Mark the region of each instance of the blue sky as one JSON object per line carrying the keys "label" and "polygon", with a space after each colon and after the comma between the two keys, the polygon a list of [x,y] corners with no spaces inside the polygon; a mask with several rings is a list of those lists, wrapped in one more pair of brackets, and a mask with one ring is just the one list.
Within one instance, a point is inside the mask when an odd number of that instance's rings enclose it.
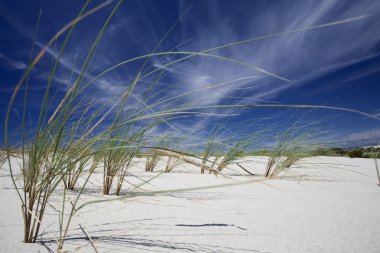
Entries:
{"label": "blue sky", "polygon": [[[168,97],[194,90],[213,84],[234,81],[211,89],[207,89],[182,98],[182,103],[187,102],[200,106],[230,104],[259,104],[272,103],[325,105],[351,108],[367,112],[380,117],[380,2],[375,0],[351,1],[338,0],[314,1],[241,0],[237,1],[214,0],[126,0],[121,5],[106,31],[91,63],[91,71],[85,78],[89,79],[111,66],[127,59],[150,53],[169,30],[169,32],[156,51],[183,51],[198,52],[222,45],[261,36],[343,20],[350,20],[337,25],[275,37],[213,51],[209,54],[233,59],[260,68],[255,69],[214,58],[198,56],[165,69],[165,76],[157,84],[157,90],[166,89],[160,94]],[[39,11],[43,11],[36,42],[36,52],[40,50],[59,29],[76,17],[84,2],[75,0],[55,1],[31,0],[0,0],[0,9],[0,121],[4,122],[4,116],[11,92],[27,66],[35,26]],[[288,109],[231,109],[225,110],[209,109],[206,113],[223,114],[237,114],[228,121],[234,123],[250,119],[260,119],[260,127],[276,124],[278,130],[301,117],[316,123],[318,130],[329,133],[328,138],[335,146],[368,145],[371,135],[380,138],[380,124],[374,120],[350,113],[324,110]],[[62,97],[70,86],[69,69],[76,60],[74,75],[78,73],[91,44],[117,1],[115,1],[105,8],[81,22],[75,31],[60,61],[53,85],[60,88],[58,97]],[[116,69],[95,82],[86,92],[85,97],[106,98],[119,93],[132,82],[142,61]],[[56,59],[62,40],[58,40],[56,48],[51,48],[31,74],[28,105],[31,118],[35,118],[41,102],[48,75],[51,59]],[[214,123],[226,117],[205,115],[174,120],[170,123],[174,128],[185,134],[205,136]],[[180,57],[173,55],[149,58],[148,65],[153,71]],[[23,96],[18,96],[15,103],[11,126],[16,127]],[[134,92],[135,99],[141,98],[148,82],[143,80]],[[154,129],[156,135],[169,133],[174,129],[165,124]],[[90,8],[103,2],[94,0],[90,4]]]}

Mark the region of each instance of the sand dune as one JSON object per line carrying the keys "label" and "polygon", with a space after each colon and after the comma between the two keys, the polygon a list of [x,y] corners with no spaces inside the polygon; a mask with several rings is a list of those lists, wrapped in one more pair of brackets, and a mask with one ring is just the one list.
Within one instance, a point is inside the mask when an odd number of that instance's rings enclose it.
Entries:
{"label": "sand dune", "polygon": [[[251,181],[251,183],[196,191],[174,192],[150,196],[141,196],[128,199],[101,203],[85,206],[74,218],[64,249],[70,252],[95,252],[94,245],[98,252],[284,252],[380,252],[380,188],[377,184],[373,160],[329,157],[315,157],[302,160],[275,179],[262,181],[260,175],[250,176],[237,166],[232,166],[218,177],[207,174],[201,175],[197,167],[190,165],[182,165],[171,173],[162,174],[144,186],[139,190],[148,191],[220,185]],[[56,251],[58,232],[58,215],[56,209],[60,205],[62,189],[57,189],[46,212],[38,244],[22,244],[22,220],[19,200],[12,186],[7,167],[3,166],[0,179],[0,198],[2,205],[0,212],[0,252],[43,252]],[[116,196],[101,196],[102,171],[100,167],[92,178],[81,200],[82,203],[99,199],[114,199]],[[246,157],[240,161],[244,167],[253,173],[262,174],[265,166],[266,157]],[[141,178],[148,179],[160,173],[160,169],[153,173],[145,172],[141,163],[130,171],[140,178],[128,177],[128,182],[135,184],[141,182]],[[93,246],[89,241],[88,236],[92,238]],[[164,161],[158,167],[163,168]]]}

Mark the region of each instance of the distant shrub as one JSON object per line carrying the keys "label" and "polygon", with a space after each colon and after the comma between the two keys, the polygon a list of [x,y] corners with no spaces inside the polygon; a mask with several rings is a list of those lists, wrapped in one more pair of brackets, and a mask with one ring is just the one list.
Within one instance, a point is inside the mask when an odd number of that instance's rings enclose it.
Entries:
{"label": "distant shrub", "polygon": [[249,152],[246,152],[245,155],[260,156],[270,156],[271,154],[271,150],[264,149],[262,150],[253,151]]}
{"label": "distant shrub", "polygon": [[316,149],[312,151],[312,155],[319,156],[324,156],[333,155],[330,151],[330,150],[323,148],[320,148]]}
{"label": "distant shrub", "polygon": [[363,151],[358,149],[353,150],[349,151],[348,155],[349,155],[350,158],[362,158],[363,156]]}
{"label": "distant shrub", "polygon": [[345,150],[341,148],[319,148],[312,151],[312,155],[319,156],[343,156],[347,155],[348,151]]}
{"label": "distant shrub", "polygon": [[331,148],[330,150],[337,155],[343,156],[347,153],[344,149],[340,148]]}

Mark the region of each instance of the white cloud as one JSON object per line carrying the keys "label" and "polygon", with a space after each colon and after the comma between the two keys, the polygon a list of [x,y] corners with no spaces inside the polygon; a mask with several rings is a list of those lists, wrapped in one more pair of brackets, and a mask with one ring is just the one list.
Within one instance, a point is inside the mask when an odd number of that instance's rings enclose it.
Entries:
{"label": "white cloud", "polygon": [[27,68],[27,64],[22,61],[16,60],[11,58],[7,56],[1,52],[0,53],[0,60],[4,62],[5,67],[9,69],[10,70],[23,70]]}
{"label": "white cloud", "polygon": [[[350,23],[268,39],[244,45],[231,47],[211,53],[230,57],[264,69],[299,83],[319,76],[347,65],[351,62],[356,62],[368,58],[372,49],[379,42],[375,32],[377,28],[375,16],[369,17]],[[344,4],[344,1],[333,0],[315,2],[307,1],[293,1],[290,9],[285,3],[279,3],[256,13],[257,15],[244,16],[244,13],[248,13],[247,9],[265,8],[256,2],[240,8],[232,3],[229,9],[229,15],[225,15],[226,6],[219,8],[217,1],[209,1],[209,21],[205,24],[197,18],[195,13],[190,13],[184,20],[182,30],[186,31],[194,29],[194,39],[181,49],[188,51],[203,50],[228,43],[247,39],[273,33],[286,31],[371,14],[375,15],[380,9],[380,3],[373,1],[352,2]],[[257,72],[236,65],[208,59],[204,57],[195,57],[191,62],[178,71],[178,76],[185,81],[190,77],[209,76],[208,83],[223,80],[230,80],[239,76],[257,74]],[[286,83],[269,76],[270,81],[259,82],[261,89],[253,89],[254,98],[267,99],[274,97],[291,86]],[[239,13],[240,27],[235,24],[230,16]],[[210,94],[217,96],[214,90],[209,90]],[[219,92],[221,97],[226,96],[225,92]],[[268,76],[263,73],[258,73],[263,77]]]}
{"label": "white cloud", "polygon": [[[368,0],[358,1],[324,0],[320,1],[292,1],[291,5],[285,1],[278,1],[269,8],[265,1],[246,1],[244,5],[239,5],[234,1],[225,1],[222,9],[220,1],[199,1],[191,11],[186,15],[163,43],[162,48],[172,49],[174,45],[182,44],[174,50],[196,52],[229,43],[270,34],[369,14],[376,15],[380,10],[380,2]],[[370,17],[347,24],[273,38],[210,52],[214,55],[231,58],[260,68],[300,84],[324,74],[373,56],[373,49],[378,43],[377,29],[380,22],[375,16]],[[181,100],[198,106],[234,103],[251,104],[274,98],[294,85],[257,70],[227,61],[201,56],[196,56],[186,61],[164,68],[168,78],[160,81],[157,85],[177,84],[163,94],[168,97],[204,87],[211,84],[226,82],[250,76],[257,76],[256,78],[241,80],[209,89],[204,89]],[[104,36],[93,63],[100,67],[93,73],[84,74],[85,81],[93,79],[97,72],[103,71],[106,67],[119,62],[124,56],[123,51],[130,57],[137,56],[128,53],[136,47],[140,51],[151,52],[153,44],[159,40],[161,32],[170,27],[162,27],[163,23],[153,19],[165,14],[144,17],[146,23],[151,23],[152,29],[141,29],[137,22],[141,17],[130,13],[124,16],[119,11]],[[126,71],[113,71],[95,81],[91,88],[103,97],[119,94],[125,89],[125,85],[132,82],[136,69],[131,68]],[[88,53],[88,45],[77,40],[74,48],[68,49],[60,60],[60,66],[65,70],[56,74],[55,81],[71,86],[63,73],[71,69],[73,60],[70,56],[78,52]],[[22,35],[31,38],[31,31],[17,17],[7,10],[0,11],[1,16]],[[178,56],[153,57],[150,62],[154,68],[161,68],[164,64],[176,60]],[[201,131],[209,122],[209,118],[205,116],[192,122],[194,131]],[[356,133],[346,139],[349,141],[363,139],[367,133]],[[108,35],[114,40],[126,41],[128,45],[105,43]],[[206,13],[200,18],[196,10],[198,3]],[[50,48],[47,53],[56,60],[59,54]],[[137,98],[144,90],[142,85],[134,91]],[[179,128],[188,128],[185,123],[178,122]],[[81,70],[77,66],[73,71],[77,76]],[[13,64],[14,68],[26,67],[21,64]],[[37,45],[42,49],[45,44],[38,41]],[[233,113],[233,110],[226,110],[225,113]],[[210,108],[209,113],[218,111]],[[140,84],[145,84],[146,80],[142,80]]]}
{"label": "white cloud", "polygon": [[375,111],[373,114],[375,116],[380,118],[380,108],[376,110]]}

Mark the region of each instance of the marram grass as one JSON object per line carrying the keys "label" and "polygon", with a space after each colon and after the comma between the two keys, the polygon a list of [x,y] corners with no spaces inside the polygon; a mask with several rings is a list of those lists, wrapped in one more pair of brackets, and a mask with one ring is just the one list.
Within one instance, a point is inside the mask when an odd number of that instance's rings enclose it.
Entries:
{"label": "marram grass", "polygon": [[[180,98],[235,82],[242,78],[211,85],[207,87],[179,94],[148,104],[154,93],[149,93],[146,98],[132,104],[131,97],[135,98],[134,89],[136,85],[143,85],[140,81],[161,73],[164,69],[193,57],[206,57],[246,67],[268,76],[292,84],[291,80],[260,68],[237,60],[208,53],[216,50],[280,36],[288,36],[294,33],[309,31],[335,25],[341,25],[361,19],[366,17],[359,17],[263,36],[216,47],[199,52],[155,52],[158,47],[151,53],[123,61],[108,68],[88,82],[84,78],[89,71],[91,63],[103,35],[112,18],[123,1],[117,1],[104,23],[88,52],[76,80],[72,80],[72,85],[61,101],[52,101],[55,96],[52,86],[59,63],[77,23],[113,2],[108,1],[86,12],[90,0],[87,0],[77,17],[62,28],[53,37],[31,62],[16,86],[7,109],[4,127],[5,158],[0,157],[0,163],[7,158],[12,181],[21,202],[24,225],[23,240],[27,243],[36,242],[47,206],[50,197],[58,187],[63,187],[64,191],[59,221],[59,229],[58,250],[62,249],[74,214],[84,206],[103,201],[92,201],[76,206],[92,174],[100,162],[104,164],[104,193],[109,195],[113,180],[117,180],[116,194],[119,194],[128,169],[133,165],[133,159],[141,154],[141,149],[148,146],[142,143],[151,126],[162,124],[171,125],[168,118],[186,115],[204,115],[211,116],[217,114],[206,112],[210,109],[267,108],[311,108],[337,110],[355,113],[378,120],[379,118],[370,114],[353,109],[329,106],[280,104],[232,104],[201,106],[174,103]],[[57,57],[49,72],[49,76],[35,129],[33,132],[29,132],[25,122],[28,109],[28,85],[31,73],[49,48],[66,33]],[[139,60],[146,60],[141,71],[120,96],[116,96],[100,103],[96,101],[86,103],[80,98],[89,86],[101,77],[124,65]],[[24,102],[21,125],[22,133],[22,160],[19,173],[10,162],[11,147],[9,127],[14,101],[22,86],[24,86]],[[217,145],[216,138],[213,133],[206,143],[200,168],[203,169],[213,154],[222,158],[212,161],[217,171],[221,171],[238,157],[245,148],[245,143],[237,141],[228,148]],[[149,72],[144,70],[149,58],[167,55],[185,56]],[[143,193],[129,193],[113,200],[119,200],[135,196],[154,195],[174,191],[196,190],[214,188],[214,186],[196,188],[180,189]],[[66,190],[78,187],[76,196],[68,212],[65,204]],[[152,149],[148,168],[150,172],[157,163],[155,149]],[[127,105],[135,109],[131,114],[125,115],[124,110]],[[113,123],[104,128],[100,127],[110,119]],[[295,156],[287,163],[292,163],[300,157]],[[77,184],[80,177],[84,177],[84,183]],[[280,155],[284,153],[282,143],[279,149]],[[223,187],[241,184],[241,182],[225,185]],[[163,109],[157,110],[158,105],[164,105]],[[285,154],[290,157],[287,147]],[[54,107],[54,102],[58,102],[58,106]],[[167,168],[173,167],[170,162]],[[277,173],[270,170],[269,174]],[[88,171],[83,173],[88,166]],[[243,182],[251,183],[256,181]]]}

